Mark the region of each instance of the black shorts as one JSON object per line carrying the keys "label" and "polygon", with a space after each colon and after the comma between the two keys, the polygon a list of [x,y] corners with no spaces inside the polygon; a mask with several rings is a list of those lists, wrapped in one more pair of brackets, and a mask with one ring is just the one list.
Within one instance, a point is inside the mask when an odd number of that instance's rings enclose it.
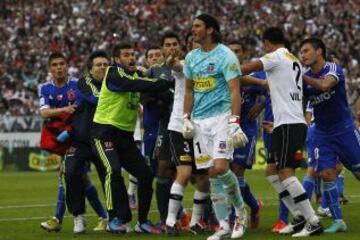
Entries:
{"label": "black shorts", "polygon": [[295,169],[301,166],[302,154],[305,142],[307,130],[307,126],[304,124],[298,123],[300,124],[284,124],[279,126],[275,128],[272,134],[272,146],[270,156],[270,161],[275,162],[278,170],[286,168],[291,168]]}
{"label": "black shorts", "polygon": [[156,143],[154,151],[154,158],[158,160],[168,161],[171,162],[170,139],[169,141],[169,132],[167,128],[168,124],[168,122],[162,121],[160,121],[159,126],[158,133],[156,141]]}
{"label": "black shorts", "polygon": [[169,131],[170,146],[172,157],[172,161],[175,166],[179,166],[183,165],[192,166],[192,170],[193,174],[207,174],[207,170],[205,169],[197,169],[195,163],[194,158],[193,141],[191,140],[184,139],[181,133],[174,131]]}

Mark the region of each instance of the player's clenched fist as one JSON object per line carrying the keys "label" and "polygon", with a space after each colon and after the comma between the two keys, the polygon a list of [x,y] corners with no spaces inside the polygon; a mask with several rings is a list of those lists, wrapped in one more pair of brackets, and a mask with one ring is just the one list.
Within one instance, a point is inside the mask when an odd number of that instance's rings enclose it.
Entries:
{"label": "player's clenched fist", "polygon": [[234,116],[234,115],[229,118],[228,125],[229,136],[228,143],[235,148],[244,147],[248,142],[247,136],[245,134],[242,130],[240,126],[240,117],[238,116]]}
{"label": "player's clenched fist", "polygon": [[183,137],[186,139],[192,139],[194,137],[195,131],[194,126],[190,118],[189,114],[185,114],[183,118],[184,122],[182,132]]}

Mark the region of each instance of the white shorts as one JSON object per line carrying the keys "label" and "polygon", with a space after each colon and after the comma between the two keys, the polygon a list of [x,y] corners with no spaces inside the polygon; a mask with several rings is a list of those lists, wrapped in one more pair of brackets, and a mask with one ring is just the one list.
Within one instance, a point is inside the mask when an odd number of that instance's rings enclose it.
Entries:
{"label": "white shorts", "polygon": [[193,120],[195,128],[194,145],[194,152],[195,162],[197,169],[204,169],[212,167],[214,159],[232,159],[233,152],[233,148],[229,146],[227,142],[228,136],[228,120],[231,115],[230,113],[226,113],[221,115],[205,119],[197,120]]}

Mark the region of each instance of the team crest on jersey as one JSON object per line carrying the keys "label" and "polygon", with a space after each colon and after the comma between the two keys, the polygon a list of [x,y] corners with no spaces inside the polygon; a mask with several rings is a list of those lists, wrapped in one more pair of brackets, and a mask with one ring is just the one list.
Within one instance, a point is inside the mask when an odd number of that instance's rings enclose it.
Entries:
{"label": "team crest on jersey", "polygon": [[213,63],[209,63],[208,68],[207,66],[207,71],[208,73],[212,73],[213,72],[215,68],[215,64]]}
{"label": "team crest on jersey", "polygon": [[62,94],[58,94],[60,95],[57,95],[56,99],[59,101],[61,101],[63,99],[63,95]]}
{"label": "team crest on jersey", "polygon": [[105,151],[113,150],[113,143],[111,141],[108,141],[104,142]]}
{"label": "team crest on jersey", "polygon": [[72,89],[67,92],[67,97],[69,101],[75,101],[76,95],[74,90]]}
{"label": "team crest on jersey", "polygon": [[226,141],[221,141],[220,140],[219,145],[218,149],[219,147],[218,152],[221,153],[225,153],[226,151]]}

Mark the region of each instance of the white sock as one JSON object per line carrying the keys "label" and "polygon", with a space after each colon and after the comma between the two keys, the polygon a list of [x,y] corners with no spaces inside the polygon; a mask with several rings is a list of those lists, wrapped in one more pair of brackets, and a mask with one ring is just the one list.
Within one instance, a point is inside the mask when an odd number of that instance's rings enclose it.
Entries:
{"label": "white sock", "polygon": [[316,216],[314,211],[307,196],[306,192],[299,180],[294,176],[292,176],[282,181],[282,184],[284,187],[290,194],[293,199],[295,204],[297,208],[305,218],[305,219],[311,223],[318,223],[319,221],[318,217]]}
{"label": "white sock", "polygon": [[127,191],[128,195],[132,195],[136,193],[137,189],[138,182],[136,178],[134,176],[130,175],[129,176],[129,182],[128,189]]}
{"label": "white sock", "polygon": [[176,222],[176,218],[179,210],[181,206],[181,202],[183,198],[184,192],[184,186],[181,185],[176,182],[175,181],[172,185],[170,192],[170,196],[168,208],[168,213],[166,221],[166,225],[170,226],[174,226]]}
{"label": "white sock", "polygon": [[298,210],[290,193],[286,194],[285,193],[287,192],[283,192],[286,190],[280,181],[279,176],[277,175],[270,175],[272,176],[267,176],[267,179],[269,182],[280,196],[281,199],[294,217],[301,215],[300,211]]}
{"label": "white sock", "polygon": [[205,205],[209,197],[209,193],[201,192],[197,190],[194,193],[194,200],[193,204],[192,215],[190,223],[190,227],[191,227],[198,223],[202,216],[204,212]]}

